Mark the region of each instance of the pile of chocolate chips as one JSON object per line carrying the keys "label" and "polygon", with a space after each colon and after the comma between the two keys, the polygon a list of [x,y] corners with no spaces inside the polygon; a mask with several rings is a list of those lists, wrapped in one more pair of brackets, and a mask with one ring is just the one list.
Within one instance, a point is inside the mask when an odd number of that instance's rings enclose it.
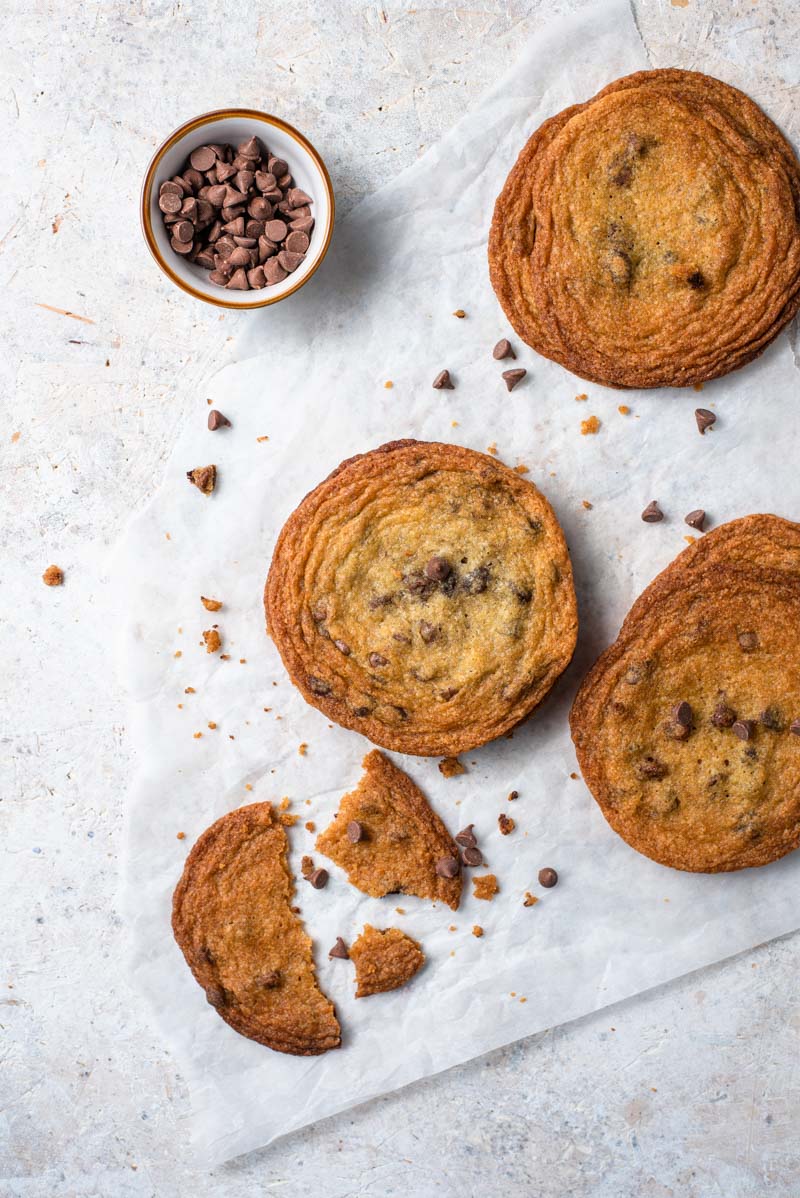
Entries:
{"label": "pile of chocolate chips", "polygon": [[294,185],[287,162],[268,152],[254,135],[236,147],[212,143],[193,150],[181,173],[160,185],[158,202],[174,251],[210,271],[210,281],[228,289],[247,291],[279,283],[299,267],[307,252],[314,221],[311,212],[312,197]]}

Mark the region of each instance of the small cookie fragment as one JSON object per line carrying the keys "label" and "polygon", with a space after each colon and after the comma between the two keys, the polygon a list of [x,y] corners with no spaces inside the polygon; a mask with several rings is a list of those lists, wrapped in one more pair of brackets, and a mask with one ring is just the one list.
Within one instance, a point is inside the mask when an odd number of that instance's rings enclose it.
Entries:
{"label": "small cookie fragment", "polygon": [[445,757],[439,763],[438,768],[444,777],[449,778],[462,775],[467,772],[466,768],[460,760],[456,757]]}
{"label": "small cookie fragment", "polygon": [[212,654],[218,652],[221,647],[221,637],[216,627],[201,633],[206,646],[206,654]]}
{"label": "small cookie fragment", "polygon": [[498,824],[500,832],[502,835],[506,836],[513,832],[516,826],[515,820],[507,816],[502,812],[498,817]]}
{"label": "small cookie fragment", "polygon": [[215,488],[216,482],[216,465],[210,463],[210,465],[196,468],[187,472],[186,476],[189,481],[207,496],[211,495]]}
{"label": "small cookie fragment", "polygon": [[596,415],[592,415],[581,422],[581,435],[596,435],[599,431],[601,424],[600,420]]}
{"label": "small cookie fragment", "polygon": [[62,569],[56,565],[49,565],[46,569],[42,576],[43,581],[48,587],[62,586],[64,577]]}
{"label": "small cookie fragment", "polygon": [[526,890],[525,895],[523,902],[523,907],[530,907],[537,904],[540,900],[535,896]]}
{"label": "small cookie fragment", "polygon": [[217,600],[203,596],[201,596],[201,601],[205,609],[212,612],[215,612],[221,609],[222,605],[222,601]]}
{"label": "small cookie fragment", "polygon": [[355,997],[359,998],[396,989],[404,985],[417,973],[424,963],[425,957],[418,942],[397,928],[377,929],[367,923],[361,934],[350,948],[350,957],[355,963],[357,988]]}
{"label": "small cookie fragment", "polygon": [[363,760],[364,774],[357,788],[343,797],[336,815],[330,825],[317,838],[315,847],[346,871],[349,883],[370,896],[378,898],[390,893],[401,893],[444,902],[454,910],[458,908],[462,886],[457,846],[421,791],[411,779],[378,750],[372,750]]}
{"label": "small cookie fragment", "polygon": [[475,898],[487,901],[492,901],[494,897],[499,891],[499,885],[496,876],[492,874],[473,877],[474,893]]}
{"label": "small cookie fragment", "polygon": [[481,938],[484,934],[484,930],[482,926],[475,924],[472,928],[472,935],[477,938]]}

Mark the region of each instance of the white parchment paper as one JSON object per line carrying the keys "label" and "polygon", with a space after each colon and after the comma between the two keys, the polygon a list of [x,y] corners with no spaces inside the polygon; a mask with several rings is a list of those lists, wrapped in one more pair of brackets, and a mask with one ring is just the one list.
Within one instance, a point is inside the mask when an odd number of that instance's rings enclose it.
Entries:
{"label": "white parchment paper", "polygon": [[[130,794],[125,884],[134,976],[189,1078],[195,1151],[212,1165],[325,1116],[554,1024],[569,1020],[800,925],[800,855],[761,870],[714,877],[683,875],[641,858],[610,831],[575,770],[566,714],[581,673],[613,636],[632,599],[684,545],[686,512],[704,506],[713,524],[756,510],[798,517],[798,374],[785,336],[757,362],[702,392],[610,392],[575,379],[513,339],[528,378],[508,395],[490,350],[508,330],[488,283],[485,244],[494,198],[526,137],[544,118],[647,62],[626,2],[613,0],[543,30],[484,102],[399,179],[359,206],[337,230],[334,247],[320,275],[294,298],[252,320],[237,363],[216,376],[175,448],[164,486],[128,531],[116,568],[126,603],[124,676],[130,691],[139,770]],[[474,900],[469,883],[458,914],[402,895],[371,901],[350,888],[336,867],[324,892],[298,882],[298,901],[314,941],[321,985],[336,1003],[345,1035],[342,1050],[309,1060],[279,1055],[237,1036],[211,1011],[171,938],[169,901],[189,846],[214,819],[245,802],[288,796],[301,821],[290,832],[293,865],[314,846],[305,820],[324,828],[344,791],[356,784],[368,742],[310,710],[289,682],[263,628],[262,587],[276,533],[302,496],[346,456],[409,435],[496,449],[511,466],[523,462],[554,505],[570,543],[579,593],[581,629],[577,659],[539,714],[513,736],[463,757],[469,773],[446,781],[434,760],[399,758],[453,831],[472,821],[501,890],[493,904]],[[429,964],[406,990],[355,1002],[352,965],[326,958],[337,934],[350,941],[364,922],[403,927],[422,942]],[[219,484],[210,501],[186,483],[185,470],[214,460]],[[199,640],[218,620],[230,660],[207,656]],[[692,415],[698,402],[719,412],[717,428],[700,438]],[[207,393],[234,424],[212,435],[206,430]],[[644,525],[639,512],[655,497],[668,515],[663,524]],[[559,869],[561,884],[548,893],[535,884],[545,864]],[[436,392],[430,382],[442,367],[451,369],[456,391]],[[517,819],[517,831],[502,838],[496,824],[501,810]],[[597,436],[581,436],[579,423],[592,414],[602,421]],[[201,609],[200,593],[225,601],[217,617]],[[535,907],[521,905],[528,888],[542,898]]]}

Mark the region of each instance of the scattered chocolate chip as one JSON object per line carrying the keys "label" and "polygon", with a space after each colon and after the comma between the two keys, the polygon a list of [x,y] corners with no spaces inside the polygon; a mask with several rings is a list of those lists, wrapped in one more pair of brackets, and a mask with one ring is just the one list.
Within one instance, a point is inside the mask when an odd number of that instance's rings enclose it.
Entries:
{"label": "scattered chocolate chip", "polygon": [[307,878],[312,887],[319,890],[325,887],[329,879],[329,875],[327,870],[323,868],[317,868],[310,873]]}
{"label": "scattered chocolate chip", "polygon": [[506,385],[507,391],[512,392],[526,375],[527,371],[522,368],[516,368],[502,372],[502,377]]}
{"label": "scattered chocolate chip", "polygon": [[362,825],[357,821],[350,821],[347,826],[346,831],[347,838],[352,843],[357,843],[363,839],[364,835],[364,830]]}
{"label": "scattered chocolate chip", "polygon": [[706,281],[704,276],[701,271],[697,270],[690,274],[687,278],[687,283],[693,290],[702,290],[706,285]]}
{"label": "scattered chocolate chip", "polygon": [[454,386],[449,371],[445,368],[437,374],[432,385],[434,389],[444,389],[453,390]]}
{"label": "scattered chocolate chip", "polygon": [[716,414],[707,409],[700,408],[695,411],[695,417],[698,429],[701,435],[704,435],[706,430],[714,425],[717,419]]}
{"label": "scattered chocolate chip", "polygon": [[228,997],[226,991],[220,986],[216,985],[212,985],[206,988],[206,997],[209,1004],[217,1008],[226,1006]]}
{"label": "scattered chocolate chip", "polygon": [[789,727],[790,733],[797,736],[800,736],[800,718],[792,721]]}
{"label": "scattered chocolate chip", "polygon": [[389,594],[371,597],[368,603],[370,610],[376,610],[391,605],[393,602],[393,596]]}
{"label": "scattered chocolate chip", "polygon": [[508,339],[503,338],[496,343],[493,350],[493,358],[496,360],[503,360],[509,358],[516,359],[516,355]]}
{"label": "scattered chocolate chip", "polygon": [[515,821],[503,813],[498,816],[498,825],[500,833],[505,836],[513,832],[516,826]]}
{"label": "scattered chocolate chip", "polygon": [[718,728],[731,728],[736,721],[736,712],[724,702],[719,702],[712,713],[711,720],[712,724]]}
{"label": "scattered chocolate chip", "polygon": [[465,865],[474,867],[482,865],[483,861],[482,852],[476,847],[468,846],[462,849],[462,858]]}
{"label": "scattered chocolate chip", "polygon": [[691,728],[693,721],[693,716],[692,709],[689,703],[685,701],[681,701],[674,706],[672,710],[672,717],[677,724],[686,728]]}
{"label": "scattered chocolate chip", "polygon": [[351,653],[351,648],[347,643],[340,639],[333,640],[334,646],[345,656],[349,656]]}
{"label": "scattered chocolate chip", "polygon": [[705,511],[701,509],[695,509],[685,516],[685,523],[689,526],[703,532],[706,515]]}
{"label": "scattered chocolate chip", "polygon": [[759,714],[759,723],[768,730],[779,732],[784,730],[785,726],[785,722],[782,714],[779,708],[774,705],[770,705]]}
{"label": "scattered chocolate chip", "polygon": [[212,464],[204,467],[196,468],[187,472],[187,478],[194,485],[204,494],[208,496],[213,492],[216,484],[216,466]]}
{"label": "scattered chocolate chip", "polygon": [[748,741],[752,738],[755,730],[755,720],[739,719],[733,724],[732,729],[733,733],[741,740]]}
{"label": "scattered chocolate chip", "polygon": [[280,986],[281,982],[281,973],[276,970],[271,970],[255,978],[255,984],[264,989],[274,989]]}
{"label": "scattered chocolate chip", "polygon": [[654,523],[662,521],[664,517],[663,513],[658,505],[657,501],[654,500],[645,508],[641,515],[641,519],[645,522],[650,523]]}
{"label": "scattered chocolate chip", "polygon": [[371,652],[368,657],[369,664],[374,668],[382,667],[388,665],[388,660],[380,654],[376,652]]}
{"label": "scattered chocolate chip", "polygon": [[452,571],[452,567],[449,561],[445,557],[434,555],[429,559],[424,568],[424,572],[427,577],[435,581],[443,581],[448,578]]}
{"label": "scattered chocolate chip", "polygon": [[223,427],[230,427],[231,423],[229,419],[216,409],[211,409],[208,415],[208,426],[209,430],[213,431]]}
{"label": "scattered chocolate chip", "polygon": [[476,847],[477,841],[473,831],[474,824],[471,824],[457,834],[454,838],[457,844],[464,847]]}
{"label": "scattered chocolate chip", "polygon": [[436,862],[435,871],[437,875],[447,879],[455,878],[459,872],[459,861],[454,857],[448,856],[440,859]]}
{"label": "scattered chocolate chip", "polygon": [[349,959],[349,953],[348,948],[342,937],[337,937],[334,945],[329,951],[328,958],[335,959]]}
{"label": "scattered chocolate chip", "polygon": [[309,675],[307,681],[309,689],[316,695],[324,696],[331,693],[331,686],[326,682],[315,676]]}
{"label": "scattered chocolate chip", "polygon": [[540,870],[538,874],[538,880],[540,885],[546,888],[552,888],[558,883],[558,874],[556,870],[549,867],[545,867]]}
{"label": "scattered chocolate chip", "polygon": [[759,647],[759,639],[757,634],[753,631],[746,631],[737,634],[737,640],[742,651],[747,653],[752,652]]}
{"label": "scattered chocolate chip", "polygon": [[515,801],[519,796],[519,792],[516,790],[512,790],[507,797],[508,801]]}

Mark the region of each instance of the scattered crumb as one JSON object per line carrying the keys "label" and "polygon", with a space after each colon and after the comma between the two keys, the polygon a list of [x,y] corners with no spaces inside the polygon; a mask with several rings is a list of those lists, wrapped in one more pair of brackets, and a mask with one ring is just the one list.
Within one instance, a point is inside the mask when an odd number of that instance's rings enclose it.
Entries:
{"label": "scattered crumb", "polygon": [[211,629],[203,632],[202,636],[206,646],[206,650],[207,654],[212,654],[219,651],[221,647],[221,638],[219,632],[215,629]]}
{"label": "scattered crumb", "polygon": [[499,891],[499,887],[496,876],[492,874],[478,876],[473,876],[474,894],[475,898],[487,901],[491,901]]}
{"label": "scattered crumb", "polygon": [[207,466],[196,468],[187,472],[186,476],[191,483],[207,496],[211,495],[215,488],[216,482],[216,466],[213,464]]}
{"label": "scattered crumb", "polygon": [[193,734],[193,739],[198,739],[202,738],[202,734],[203,735],[201,731],[198,731]]}
{"label": "scattered crumb", "polygon": [[59,586],[63,584],[63,572],[61,568],[56,565],[49,565],[46,569],[42,576],[43,583],[50,587]]}
{"label": "scattered crumb", "polygon": [[185,694],[192,694],[196,693],[195,688],[191,687],[192,686],[187,686],[184,691]]}
{"label": "scattered crumb", "polygon": [[579,776],[576,772],[571,772],[569,776],[572,780],[578,780]]}
{"label": "scattered crumb", "polygon": [[298,748],[298,752],[300,756],[306,756],[307,752],[308,746],[306,742],[302,742]]}
{"label": "scattered crumb", "polygon": [[518,464],[513,468],[515,473],[522,475],[529,473],[529,467],[523,464]]}
{"label": "scattered crumb", "polygon": [[530,907],[537,904],[539,902],[539,898],[526,891],[525,893],[525,897],[523,901],[523,906]]}
{"label": "scattered crumb", "polygon": [[220,610],[222,606],[222,602],[218,600],[201,596],[201,601],[206,610],[214,612]]}
{"label": "scattered crumb", "polygon": [[581,422],[581,435],[596,435],[601,426],[601,423],[597,416],[594,415]]}
{"label": "scattered crumb", "polygon": [[593,504],[587,500],[582,500],[582,506],[587,510],[593,510]]}
{"label": "scattered crumb", "polygon": [[466,773],[466,767],[461,763],[457,757],[445,757],[439,763],[438,767],[443,776],[447,778],[458,776]]}
{"label": "scattered crumb", "polygon": [[454,420],[452,421],[451,422],[451,427],[455,428],[459,426],[459,422]]}
{"label": "scattered crumb", "polygon": [[294,814],[284,813],[279,816],[281,824],[288,827],[292,827],[298,822],[299,816]]}
{"label": "scattered crumb", "polygon": [[384,388],[387,389],[392,389],[394,385],[392,380],[387,380],[384,384]]}
{"label": "scattered crumb", "polygon": [[449,925],[448,929],[450,932],[454,932],[458,929],[456,925]]}
{"label": "scattered crumb", "polygon": [[462,309],[458,309],[454,311],[453,315],[458,318],[461,319],[465,318],[466,312]]}
{"label": "scattered crumb", "polygon": [[179,840],[184,840],[186,835],[184,831],[180,831],[176,833],[176,838]]}
{"label": "scattered crumb", "polygon": [[270,439],[268,435],[261,435],[263,436],[258,436],[256,439],[259,443],[267,441]]}
{"label": "scattered crumb", "polygon": [[526,1003],[527,1001],[527,997],[523,996],[522,995],[519,999],[520,1004],[521,1003]]}
{"label": "scattered crumb", "polygon": [[517,800],[519,796],[519,792],[516,790],[512,790],[507,797],[507,801],[513,801]]}
{"label": "scattered crumb", "polygon": [[228,654],[220,654],[220,660],[229,661],[230,659],[230,655]]}
{"label": "scattered crumb", "polygon": [[514,831],[516,824],[514,820],[502,813],[498,817],[498,826],[501,834],[505,836]]}
{"label": "scattered crumb", "polygon": [[213,721],[209,721],[207,725],[207,727],[211,730],[216,730],[217,728],[217,723]]}
{"label": "scattered crumb", "polygon": [[171,541],[171,534],[168,532],[165,533],[165,538],[167,541]]}
{"label": "scattered crumb", "polygon": [[301,873],[304,878],[306,878],[313,872],[314,866],[313,859],[307,855],[303,855],[301,862]]}
{"label": "scattered crumb", "polygon": [[[701,392],[704,388],[704,383],[701,382],[693,384],[693,390],[697,392]],[[688,5],[683,4],[678,6],[684,7]]]}
{"label": "scattered crumb", "polygon": [[624,404],[618,406],[618,412],[623,415],[626,415],[630,413],[630,407]]}
{"label": "scattered crumb", "polygon": [[405,909],[401,907],[396,907],[395,910],[397,914],[403,915],[407,912],[406,911]]}
{"label": "scattered crumb", "polygon": [[477,925],[473,925],[472,932],[473,936],[477,938],[481,938],[484,934],[484,930],[481,926],[476,924]]}
{"label": "scattered crumb", "polygon": [[17,431],[12,434],[11,439],[11,443],[17,443],[20,439],[21,435],[21,431]]}
{"label": "scattered crumb", "polygon": [[246,664],[246,660],[248,659],[240,658],[239,660],[239,664]]}
{"label": "scattered crumb", "polygon": [[181,658],[182,656],[182,652],[181,650],[177,650],[174,654],[174,658]]}
{"label": "scattered crumb", "polygon": [[178,703],[177,706],[178,709],[183,709],[183,705],[182,703]]}
{"label": "scattered crumb", "polygon": [[693,535],[685,535],[683,539],[689,544],[694,544],[697,538]]}
{"label": "scattered crumb", "polygon": [[313,833],[316,829],[316,825],[314,821],[307,821],[304,826],[308,832]]}
{"label": "scattered crumb", "polygon": [[497,447],[495,441],[487,447],[487,452],[493,456],[497,456],[498,452]]}
{"label": "scattered crumb", "polygon": [[575,396],[575,400],[578,402],[582,402],[588,400],[588,394],[584,393],[581,393]]}
{"label": "scattered crumb", "polygon": [[282,811],[286,811],[290,805],[290,801],[288,797],[285,796],[280,799],[279,809]]}
{"label": "scattered crumb", "polygon": [[265,707],[264,706],[263,711],[267,713],[271,712],[272,708],[270,707]]}

